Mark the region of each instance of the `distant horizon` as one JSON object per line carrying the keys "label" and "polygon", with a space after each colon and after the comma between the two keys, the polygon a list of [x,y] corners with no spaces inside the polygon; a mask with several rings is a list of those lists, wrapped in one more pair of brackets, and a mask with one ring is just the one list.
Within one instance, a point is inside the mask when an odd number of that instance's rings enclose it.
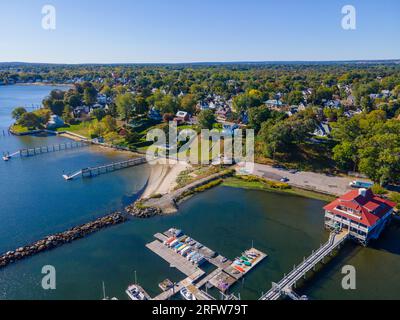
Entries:
{"label": "distant horizon", "polygon": [[65,65],[69,66],[90,65],[177,65],[200,64],[269,64],[278,64],[319,63],[361,63],[366,62],[373,63],[400,62],[400,58],[394,58],[392,59],[360,59],[338,60],[256,60],[228,61],[230,60],[222,61],[194,61],[190,62],[186,61],[178,62],[94,62],[72,63],[41,62],[17,61],[0,61],[0,64],[5,65],[5,64],[46,65]]}

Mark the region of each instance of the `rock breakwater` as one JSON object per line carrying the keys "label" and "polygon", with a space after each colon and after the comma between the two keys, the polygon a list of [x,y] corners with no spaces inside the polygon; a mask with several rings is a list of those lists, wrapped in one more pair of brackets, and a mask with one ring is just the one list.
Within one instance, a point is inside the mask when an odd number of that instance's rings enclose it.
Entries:
{"label": "rock breakwater", "polygon": [[75,227],[64,232],[49,236],[30,245],[18,248],[14,251],[10,251],[0,256],[0,268],[28,257],[44,252],[85,237],[102,229],[125,222],[127,218],[120,213],[114,213],[83,225]]}

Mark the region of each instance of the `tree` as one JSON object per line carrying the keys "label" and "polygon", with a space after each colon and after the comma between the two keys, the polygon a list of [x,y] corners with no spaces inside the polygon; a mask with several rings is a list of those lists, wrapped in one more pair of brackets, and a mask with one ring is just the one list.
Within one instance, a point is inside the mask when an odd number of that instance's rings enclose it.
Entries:
{"label": "tree", "polygon": [[84,89],[83,99],[85,104],[89,106],[95,104],[97,100],[97,90],[92,86],[88,86],[88,87]]}
{"label": "tree", "polygon": [[67,105],[64,108],[63,112],[62,117],[65,123],[69,123],[71,122],[73,118],[72,114],[73,110],[71,106]]}
{"label": "tree", "polygon": [[300,91],[294,90],[296,91],[291,91],[288,95],[287,99],[287,103],[290,105],[299,105],[302,101],[303,103],[303,93]]}
{"label": "tree", "polygon": [[41,122],[39,117],[35,114],[31,112],[27,113],[24,113],[20,118],[18,122],[18,124],[28,128],[36,128],[40,126]]}
{"label": "tree", "polygon": [[156,101],[155,103],[155,107],[163,113],[171,113],[175,114],[177,112],[178,108],[178,104],[176,98],[171,95],[164,95],[161,100]]}
{"label": "tree", "polygon": [[65,106],[63,101],[61,100],[50,100],[44,105],[49,109],[50,109],[53,114],[60,116],[62,116],[63,111]]}
{"label": "tree", "polygon": [[255,130],[256,134],[261,128],[262,123],[266,121],[270,118],[271,118],[271,110],[265,107],[256,107],[258,108],[253,108],[248,111],[248,115],[249,123],[250,127]]}
{"label": "tree", "polygon": [[61,90],[52,90],[50,94],[50,99],[55,100],[63,100],[64,98],[64,96],[65,92]]}
{"label": "tree", "polygon": [[100,108],[98,108],[93,110],[92,115],[99,121],[100,121],[106,116],[106,112],[102,109]]}
{"label": "tree", "polygon": [[144,114],[148,112],[148,105],[145,98],[142,96],[136,96],[134,100],[134,103],[135,113],[139,115]]}
{"label": "tree", "polygon": [[135,101],[134,100],[134,96],[130,93],[125,93],[123,94],[119,94],[116,98],[116,102],[117,110],[121,117],[128,123],[130,119],[132,113],[134,109],[134,105]]}
{"label": "tree", "polygon": [[191,114],[194,114],[196,110],[197,99],[196,98],[194,94],[188,94],[181,98],[180,105],[181,110],[185,111]]}
{"label": "tree", "polygon": [[73,108],[75,108],[81,105],[82,103],[82,99],[81,95],[73,92],[74,93],[68,93],[65,95],[64,102],[65,104],[70,106]]}
{"label": "tree", "polygon": [[333,159],[338,165],[341,169],[346,170],[355,170],[355,166],[357,162],[357,151],[356,149],[351,142],[347,141],[342,142],[344,143],[339,144],[333,148]]}
{"label": "tree", "polygon": [[21,107],[19,107],[15,108],[12,112],[12,118],[18,121],[21,117],[23,114],[27,113],[27,110],[25,108]]}
{"label": "tree", "polygon": [[117,123],[115,119],[109,115],[106,115],[101,121],[101,122],[103,125],[106,132],[115,132],[117,128]]}
{"label": "tree", "polygon": [[368,95],[363,97],[362,96],[360,103],[362,110],[367,113],[371,112],[373,109],[374,103],[370,96]]}
{"label": "tree", "polygon": [[298,150],[298,145],[305,142],[305,140],[309,137],[311,132],[315,129],[315,121],[312,119],[290,118],[275,124],[272,120],[263,123],[260,134],[265,144],[265,150],[268,157],[275,157],[275,153],[280,153],[286,156],[293,154]]}
{"label": "tree", "polygon": [[204,129],[209,129],[210,131],[213,127],[214,123],[216,123],[216,120],[214,112],[211,110],[204,110],[199,113],[197,118],[198,120],[199,125]]}

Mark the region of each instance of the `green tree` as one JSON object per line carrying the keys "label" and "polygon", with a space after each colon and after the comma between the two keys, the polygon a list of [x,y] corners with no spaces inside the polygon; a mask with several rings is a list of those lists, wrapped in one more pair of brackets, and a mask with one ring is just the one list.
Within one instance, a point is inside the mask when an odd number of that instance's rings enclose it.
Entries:
{"label": "green tree", "polygon": [[204,110],[199,113],[197,118],[198,120],[199,125],[204,129],[209,129],[210,131],[213,127],[214,123],[216,123],[216,120],[214,112],[211,110]]}
{"label": "green tree", "polygon": [[18,121],[21,117],[23,114],[27,113],[27,110],[25,108],[21,107],[19,107],[15,108],[12,112],[12,118]]}
{"label": "green tree", "polygon": [[96,103],[97,99],[97,90],[92,86],[88,86],[88,87],[84,89],[83,100],[86,105],[90,106]]}
{"label": "green tree", "polygon": [[70,123],[72,121],[73,117],[72,115],[73,109],[71,106],[67,105],[64,108],[63,112],[62,117],[65,123]]}
{"label": "green tree", "polygon": [[39,117],[35,114],[31,112],[27,112],[29,113],[24,113],[20,118],[18,122],[19,125],[29,128],[36,128],[40,126],[41,122]]}
{"label": "green tree", "polygon": [[194,94],[188,94],[183,97],[182,98],[180,102],[180,109],[187,112],[191,114],[194,114],[196,110],[197,99],[196,98]]}
{"label": "green tree", "polygon": [[357,150],[353,145],[352,143],[348,141],[344,141],[343,143],[339,144],[333,148],[333,159],[338,165],[341,169],[346,170],[355,170],[355,166],[357,162]]}
{"label": "green tree", "polygon": [[100,108],[98,108],[93,110],[92,115],[99,121],[100,121],[106,116],[106,112],[102,109]]}
{"label": "green tree", "polygon": [[119,94],[116,98],[116,102],[117,110],[120,116],[128,123],[134,109],[134,105],[135,101],[134,100],[134,96],[130,93],[125,93],[123,94]]}
{"label": "green tree", "polygon": [[101,121],[101,122],[103,125],[106,132],[115,132],[117,129],[117,123],[115,119],[109,115],[106,115]]}

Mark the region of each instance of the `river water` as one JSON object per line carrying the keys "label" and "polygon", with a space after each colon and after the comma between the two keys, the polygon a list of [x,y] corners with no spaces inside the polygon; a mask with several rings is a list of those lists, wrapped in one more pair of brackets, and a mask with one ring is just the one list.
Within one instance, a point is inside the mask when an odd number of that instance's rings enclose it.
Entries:
{"label": "river water", "polygon": [[[186,233],[227,257],[233,259],[252,245],[269,254],[268,258],[246,277],[245,281],[236,285],[233,290],[240,293],[243,299],[256,299],[271,287],[271,281],[277,281],[296,264],[329,238],[323,227],[323,202],[290,195],[232,188],[221,186],[198,195],[181,205],[179,213],[173,216],[142,220],[133,219],[124,224],[110,228],[73,243],[19,262],[0,270],[0,299],[100,299],[102,295],[102,280],[106,285],[107,295],[126,300],[124,290],[132,281],[136,269],[141,284],[152,296],[159,293],[158,283],[167,278],[177,281],[185,277],[146,248],[145,244],[153,240],[153,234],[174,227],[182,228]],[[62,174],[90,165],[107,163],[127,156],[92,148],[84,148],[24,159],[14,159],[8,163],[0,163],[0,252],[10,250],[48,235],[88,221],[118,209],[135,200],[145,185],[149,171],[147,167],[132,168],[89,179],[66,182],[61,178]],[[400,290],[400,256],[399,225],[393,224],[385,233],[381,240],[366,249],[349,243],[340,254],[311,279],[297,292],[307,294],[313,299],[398,299]],[[0,152],[18,150],[21,146],[46,145],[64,140],[58,137],[7,137],[0,137]],[[354,265],[357,271],[357,291],[344,291],[341,286],[341,268],[345,265]],[[41,288],[41,268],[46,265],[54,265],[57,271],[57,290],[46,291]],[[31,101],[38,104],[51,88],[39,87],[23,87],[30,92],[36,88],[41,91]],[[3,90],[16,87],[0,87],[0,113],[5,115],[1,123],[10,123],[2,106]],[[25,100],[29,103],[29,94],[25,92]]]}

